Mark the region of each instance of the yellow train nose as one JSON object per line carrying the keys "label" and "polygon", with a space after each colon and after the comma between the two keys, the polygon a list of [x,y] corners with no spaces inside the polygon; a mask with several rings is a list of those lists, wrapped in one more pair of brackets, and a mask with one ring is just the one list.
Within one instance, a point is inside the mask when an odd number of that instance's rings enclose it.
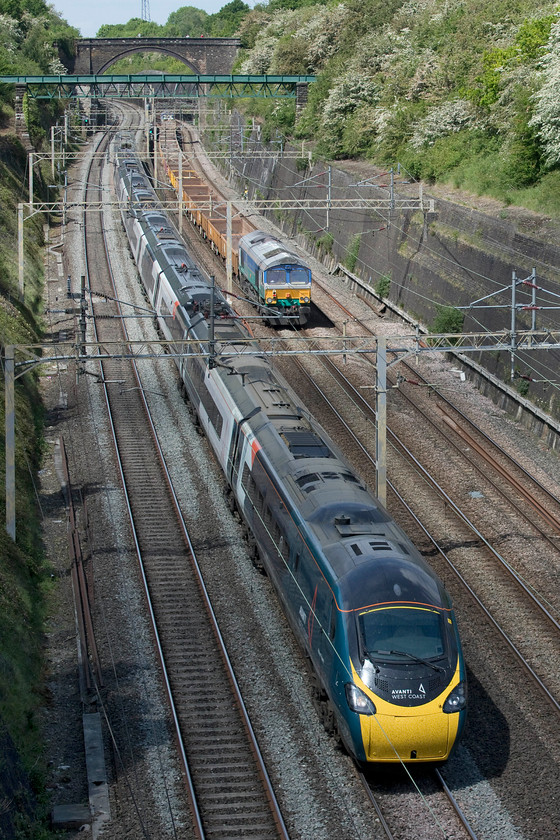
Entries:
{"label": "yellow train nose", "polygon": [[404,716],[380,714],[361,718],[362,737],[368,761],[382,762],[411,761],[443,761],[448,757],[455,740],[458,722],[458,715],[443,715],[440,710],[434,714],[408,715]]}

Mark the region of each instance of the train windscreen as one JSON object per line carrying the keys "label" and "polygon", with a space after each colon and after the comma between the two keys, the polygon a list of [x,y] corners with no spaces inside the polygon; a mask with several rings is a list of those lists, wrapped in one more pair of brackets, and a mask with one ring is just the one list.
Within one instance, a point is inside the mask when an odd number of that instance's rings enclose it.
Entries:
{"label": "train windscreen", "polygon": [[307,286],[310,284],[310,280],[309,269],[302,267],[291,268],[289,275],[289,281],[292,285],[297,286]]}
{"label": "train windscreen", "polygon": [[442,630],[442,616],[439,611],[423,607],[379,607],[360,613],[358,617],[365,654],[370,658],[396,662],[402,662],[410,658],[414,659],[429,660],[441,658],[444,654],[445,648]]}
{"label": "train windscreen", "polygon": [[286,271],[283,269],[267,269],[265,276],[265,283],[272,286],[278,286],[285,285],[287,281],[286,276]]}

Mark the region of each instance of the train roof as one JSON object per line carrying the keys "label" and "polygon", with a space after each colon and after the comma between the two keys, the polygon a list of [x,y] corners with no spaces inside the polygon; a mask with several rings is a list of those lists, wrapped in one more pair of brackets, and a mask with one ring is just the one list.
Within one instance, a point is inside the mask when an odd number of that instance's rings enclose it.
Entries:
{"label": "train roof", "polygon": [[334,443],[297,399],[289,385],[270,366],[267,359],[253,356],[231,356],[231,370],[241,375],[236,402],[246,414],[246,420],[265,449],[257,452],[275,472],[302,519],[306,521],[328,564],[328,577],[337,584],[342,602],[357,604],[360,609],[371,603],[398,600],[391,587],[398,586],[399,600],[431,604],[442,609],[450,606],[449,598],[435,574],[403,531],[398,527],[346,461]]}
{"label": "train roof", "polygon": [[[338,579],[341,604],[338,605],[344,610],[344,604],[352,604],[352,611],[359,612],[372,607],[391,607],[412,604],[434,607],[441,610],[450,610],[452,606],[451,600],[443,585],[431,568],[420,556],[416,558],[403,556],[398,547],[394,550],[381,548],[384,554],[378,554],[374,543],[370,543],[374,547],[362,555],[362,562],[352,565],[349,558],[346,574]],[[367,547],[358,543],[347,548],[348,553]]]}
{"label": "train roof", "polygon": [[123,167],[128,170],[135,171],[139,172],[141,167],[139,159],[134,157],[126,158],[127,157],[118,159],[118,165]]}
{"label": "train roof", "polygon": [[286,264],[294,264],[301,265],[302,261],[295,253],[291,251],[279,240],[275,237],[261,230],[256,230],[242,236],[239,240],[239,250],[245,250],[259,264],[266,268]]}
{"label": "train roof", "polygon": [[322,548],[323,553],[338,584],[343,602],[354,604],[353,609],[361,609],[376,604],[412,603],[429,604],[445,610],[451,606],[450,600],[441,582],[410,540],[369,493],[346,491],[342,496],[340,489],[331,488],[316,492],[316,507],[309,516],[305,516]]}

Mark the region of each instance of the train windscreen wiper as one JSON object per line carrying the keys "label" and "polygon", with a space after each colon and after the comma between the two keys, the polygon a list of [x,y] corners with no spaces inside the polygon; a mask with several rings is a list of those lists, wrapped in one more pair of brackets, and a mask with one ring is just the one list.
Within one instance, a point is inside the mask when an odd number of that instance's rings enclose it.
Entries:
{"label": "train windscreen wiper", "polygon": [[406,651],[394,650],[375,650],[371,653],[382,655],[399,655],[409,657],[415,661],[428,666],[432,668],[437,671],[445,671],[445,669],[431,662]]}

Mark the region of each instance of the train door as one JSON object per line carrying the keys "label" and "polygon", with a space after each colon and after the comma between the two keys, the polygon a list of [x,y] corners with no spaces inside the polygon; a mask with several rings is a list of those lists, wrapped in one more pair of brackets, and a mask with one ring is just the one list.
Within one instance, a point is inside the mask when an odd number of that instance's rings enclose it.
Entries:
{"label": "train door", "polygon": [[316,607],[318,581],[316,571],[316,564],[306,545],[302,541],[297,549],[291,554],[290,563],[292,577],[291,584],[293,594],[290,607],[294,614],[296,625],[296,630],[307,652],[311,654],[312,643],[315,626],[314,611]]}

